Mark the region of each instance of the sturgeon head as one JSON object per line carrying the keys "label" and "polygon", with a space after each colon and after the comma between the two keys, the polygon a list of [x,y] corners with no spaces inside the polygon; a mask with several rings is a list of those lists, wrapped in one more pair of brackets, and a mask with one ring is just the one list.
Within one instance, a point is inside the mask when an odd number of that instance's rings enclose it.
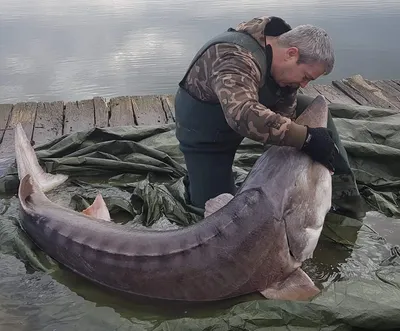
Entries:
{"label": "sturgeon head", "polygon": [[[265,218],[259,221],[268,224],[269,229],[262,234],[264,240],[272,245],[260,245],[258,254],[254,258],[261,259],[259,270],[254,271],[254,283],[265,284],[258,289],[266,298],[285,299],[307,299],[315,295],[319,291],[310,278],[300,267],[304,261],[312,256],[319,239],[325,217],[331,206],[332,184],[330,171],[321,164],[312,160],[308,155],[292,147],[274,145],[262,154],[252,168],[236,195],[255,189],[261,189],[265,194],[269,206],[260,204],[254,207],[264,212]],[[321,95],[316,97],[313,101],[297,119],[296,123],[313,127],[327,127],[328,109],[325,98]],[[222,195],[209,201],[206,205],[206,211],[207,215],[211,214],[221,207],[221,201],[225,200],[229,204],[235,201],[235,197],[226,197]]]}
{"label": "sturgeon head", "polygon": [[[283,215],[287,230],[287,234],[290,250],[295,259],[302,262],[306,259],[311,258],[319,239],[326,215],[331,208],[332,186],[332,180],[330,171],[324,166],[318,162],[314,161],[308,156],[301,152],[293,151],[285,162],[289,173],[290,170],[293,175],[292,180],[285,204],[285,209]],[[297,118],[296,123],[313,127],[327,127],[328,115],[328,107],[324,97],[321,95],[316,97],[303,113]]]}

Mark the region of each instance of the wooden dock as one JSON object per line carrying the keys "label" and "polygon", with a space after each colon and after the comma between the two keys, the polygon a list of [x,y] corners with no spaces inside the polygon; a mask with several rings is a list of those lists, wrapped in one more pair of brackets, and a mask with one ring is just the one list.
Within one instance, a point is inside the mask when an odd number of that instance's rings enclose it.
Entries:
{"label": "wooden dock", "polygon": [[[85,100],[69,102],[58,101],[54,102],[21,102],[14,104],[0,104],[0,158],[13,153],[13,127],[19,122],[23,124],[25,131],[35,144],[41,144],[65,134],[95,127],[109,127],[125,125],[142,125],[170,123],[174,122],[174,95],[151,95],[149,96],[123,96],[112,98],[108,101],[101,97]],[[338,81],[334,81],[328,85],[312,84],[301,90],[301,93],[312,96],[323,94],[329,103],[340,103],[366,105],[400,110],[400,80],[377,80],[371,81],[357,75]]]}

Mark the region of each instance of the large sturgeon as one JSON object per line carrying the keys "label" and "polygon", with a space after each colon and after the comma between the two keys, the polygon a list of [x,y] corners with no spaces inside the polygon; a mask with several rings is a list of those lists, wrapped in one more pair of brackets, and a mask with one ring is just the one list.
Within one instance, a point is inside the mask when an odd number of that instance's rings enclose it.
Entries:
{"label": "large sturgeon", "polygon": [[[61,264],[87,279],[113,289],[141,296],[170,300],[205,301],[224,299],[260,291],[267,298],[305,300],[320,292],[311,279],[301,268],[302,262],[311,257],[318,241],[325,217],[331,206],[331,174],[324,166],[311,160],[307,155],[290,147],[274,146],[265,151],[255,163],[235,197],[224,194],[208,201],[205,218],[196,224],[176,230],[158,231],[130,229],[110,221],[108,211],[100,195],[89,209],[82,213],[58,205],[49,200],[44,192],[64,181],[66,177],[62,175],[45,174],[37,162],[36,156],[20,124],[16,129],[16,158],[20,180],[19,197],[22,214],[21,225],[37,246]],[[326,126],[328,109],[324,96],[317,96],[296,122],[311,127]],[[92,211],[99,211],[96,217]]]}

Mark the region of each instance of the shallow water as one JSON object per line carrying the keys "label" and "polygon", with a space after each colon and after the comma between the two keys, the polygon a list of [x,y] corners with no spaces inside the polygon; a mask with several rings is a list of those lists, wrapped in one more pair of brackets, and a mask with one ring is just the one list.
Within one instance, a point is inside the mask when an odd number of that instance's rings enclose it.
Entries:
{"label": "shallow water", "polygon": [[0,23],[0,103],[27,100],[75,100],[100,95],[106,97],[125,95],[174,93],[187,65],[200,46],[213,35],[241,22],[262,15],[274,15],[282,17],[293,26],[306,23],[318,25],[326,29],[333,38],[336,51],[336,67],[331,75],[320,80],[325,82],[359,73],[370,79],[398,79],[400,75],[398,60],[400,53],[399,43],[395,42],[400,28],[400,2],[393,0],[374,1],[370,0],[336,1],[324,0],[238,1],[234,2],[223,0],[197,2],[193,1],[141,0],[90,1],[33,0],[28,2],[20,0],[0,0]]}

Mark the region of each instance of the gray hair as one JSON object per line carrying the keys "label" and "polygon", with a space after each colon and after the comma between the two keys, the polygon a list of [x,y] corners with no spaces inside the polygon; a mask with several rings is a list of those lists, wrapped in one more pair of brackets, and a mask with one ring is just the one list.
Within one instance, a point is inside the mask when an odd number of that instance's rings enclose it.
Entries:
{"label": "gray hair", "polygon": [[329,74],[333,69],[335,60],[332,42],[326,31],[320,28],[308,24],[298,26],[287,32],[279,36],[277,39],[279,45],[285,47],[296,47],[299,51],[299,63],[304,63],[309,64],[316,63],[322,63],[325,68],[325,75]]}

